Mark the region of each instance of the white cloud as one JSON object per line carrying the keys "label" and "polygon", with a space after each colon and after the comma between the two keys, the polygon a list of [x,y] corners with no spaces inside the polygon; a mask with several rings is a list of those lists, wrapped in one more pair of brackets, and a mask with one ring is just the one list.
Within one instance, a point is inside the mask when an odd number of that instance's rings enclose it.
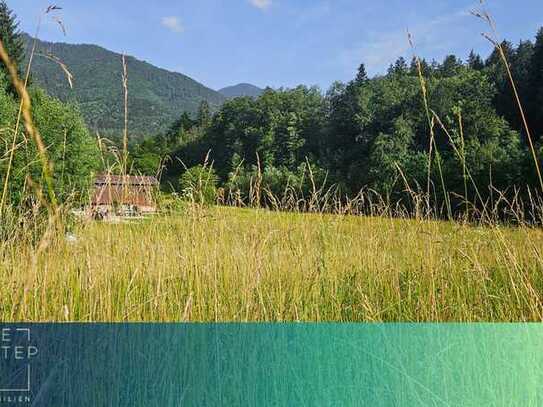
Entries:
{"label": "white cloud", "polygon": [[179,18],[174,16],[169,16],[167,17],[163,17],[161,20],[161,25],[166,28],[175,33],[180,33],[184,32],[184,27]]}
{"label": "white cloud", "polygon": [[[339,57],[345,67],[352,71],[357,68],[359,63],[364,62],[370,75],[382,73],[388,64],[393,63],[398,56],[410,57],[412,53],[408,40],[408,27],[401,30],[386,33],[378,32],[369,32],[366,42],[350,49],[345,49],[340,53]],[[409,32],[412,34],[417,50],[432,54],[438,54],[445,53],[453,47],[465,28],[465,19],[470,17],[468,8],[447,15],[439,16],[431,20],[416,24],[409,28]]]}
{"label": "white cloud", "polygon": [[249,0],[249,1],[253,6],[262,10],[265,10],[269,8],[272,4],[272,0]]}

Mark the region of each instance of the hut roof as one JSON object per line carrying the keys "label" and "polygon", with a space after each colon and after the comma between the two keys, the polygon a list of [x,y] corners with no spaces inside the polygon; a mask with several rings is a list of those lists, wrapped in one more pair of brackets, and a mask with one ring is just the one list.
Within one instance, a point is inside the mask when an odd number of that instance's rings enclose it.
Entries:
{"label": "hut roof", "polygon": [[145,176],[121,176],[102,174],[96,177],[94,191],[91,202],[92,205],[113,205],[114,203],[124,205],[149,206],[154,206],[155,204],[152,194],[153,187],[158,186],[158,181],[155,177]]}
{"label": "hut roof", "polygon": [[159,182],[155,177],[151,176],[133,176],[129,175],[123,176],[107,174],[99,174],[96,178],[94,184],[98,186],[101,185],[108,185],[149,186],[158,186]]}

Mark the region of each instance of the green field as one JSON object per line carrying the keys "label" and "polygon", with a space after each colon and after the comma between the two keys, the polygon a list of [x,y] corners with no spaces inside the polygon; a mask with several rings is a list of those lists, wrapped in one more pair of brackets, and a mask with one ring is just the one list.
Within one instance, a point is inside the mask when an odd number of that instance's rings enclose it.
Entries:
{"label": "green field", "polygon": [[72,243],[62,235],[40,249],[23,239],[6,241],[0,247],[0,319],[4,321],[435,321],[541,321],[543,317],[542,295],[543,291],[543,233],[540,229],[466,226],[456,223],[316,214],[281,213],[246,209],[189,207],[177,215],[125,224],[87,223],[73,227],[78,240]]}

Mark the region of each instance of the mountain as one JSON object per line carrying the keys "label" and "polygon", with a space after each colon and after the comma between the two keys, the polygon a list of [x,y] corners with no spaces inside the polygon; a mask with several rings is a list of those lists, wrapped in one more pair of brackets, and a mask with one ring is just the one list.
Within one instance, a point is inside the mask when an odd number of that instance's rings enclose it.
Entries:
{"label": "mountain", "polygon": [[221,89],[218,92],[228,99],[242,96],[257,97],[261,95],[264,91],[264,90],[255,86],[250,84],[244,83],[232,86]]}
{"label": "mountain", "polygon": [[[122,81],[122,58],[119,54],[95,45],[56,43],[37,41],[37,54],[34,59],[32,69],[32,80],[52,95],[64,101],[77,103],[90,129],[107,136],[113,136],[121,134],[124,127],[124,101]],[[182,74],[161,69],[132,57],[127,57],[129,125],[130,137],[137,138],[147,135],[155,135],[165,131],[184,111],[195,113],[203,99],[209,103],[212,110],[218,108],[226,99],[223,95]],[[73,76],[73,90],[69,85],[64,72],[57,62],[50,60],[49,55],[53,56],[64,63]],[[29,46],[32,39],[25,34],[25,39]]]}

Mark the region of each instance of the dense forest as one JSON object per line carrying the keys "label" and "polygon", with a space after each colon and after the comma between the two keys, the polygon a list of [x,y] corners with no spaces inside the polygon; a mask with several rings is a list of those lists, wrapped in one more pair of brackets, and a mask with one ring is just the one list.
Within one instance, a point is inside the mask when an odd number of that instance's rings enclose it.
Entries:
{"label": "dense forest", "polygon": [[[292,89],[266,89],[259,97],[240,97],[227,100],[219,109],[202,100],[195,114],[188,109],[165,131],[148,137],[130,148],[130,168],[133,173],[160,174],[164,191],[183,193],[204,173],[211,182],[209,199],[214,200],[217,195],[235,193],[239,201],[248,202],[255,179],[263,189],[279,196],[290,188],[307,194],[310,190],[334,188],[343,197],[354,197],[362,190],[371,191],[388,202],[408,202],[410,196],[426,194],[442,216],[464,209],[466,202],[481,206],[498,196],[531,198],[540,191],[536,167],[506,70],[497,48],[486,60],[472,52],[466,62],[451,54],[441,62],[399,58],[384,75],[369,78],[362,63],[351,82],[333,84],[327,92],[302,86]],[[35,119],[54,163],[54,175],[59,193],[76,190],[82,192],[94,173],[110,165],[112,156],[101,156],[97,141],[90,133],[76,103],[63,103],[41,91],[36,80],[31,89]],[[516,45],[503,41],[501,47],[510,64],[531,129],[538,162],[543,155],[543,32],[541,28],[534,41],[523,41]],[[28,187],[26,175],[39,180],[40,172],[31,144],[22,129],[12,137],[2,135],[4,153],[0,161],[0,178],[4,181],[7,167],[11,195],[15,197]],[[0,36],[19,67],[24,65],[23,40],[12,14],[2,1]],[[3,65],[0,74],[0,129],[16,128],[18,100]],[[91,121],[109,120],[113,114],[97,110]],[[130,86],[137,89],[139,79],[129,71]]]}
{"label": "dense forest", "polygon": [[[362,189],[374,191],[392,202],[405,198],[406,190],[422,194],[429,189],[434,201],[443,211],[454,212],[466,201],[483,203],[499,194],[534,193],[540,189],[537,173],[505,67],[497,49],[485,60],[472,52],[466,62],[451,54],[440,63],[414,59],[409,63],[402,57],[392,64],[385,75],[368,78],[363,63],[350,83],[336,83],[324,94],[319,88],[268,89],[258,98],[237,98],[226,102],[216,114],[210,115],[208,106],[202,105],[196,119],[183,115],[167,133],[146,140],[133,151],[134,169],[149,174],[164,165],[163,179],[168,188],[180,188],[178,180],[183,172],[204,162],[212,163],[219,185],[227,190],[237,190],[247,200],[251,182],[258,178],[260,183],[275,194],[281,194],[289,184],[309,191],[314,185],[335,185],[347,196],[354,196]],[[543,113],[543,28],[534,41],[522,41],[517,47],[505,41],[501,45],[509,61],[532,131],[539,161],[542,157]],[[426,111],[423,89],[429,103]],[[435,143],[429,143],[433,132]],[[419,78],[419,69],[424,79]]]}

